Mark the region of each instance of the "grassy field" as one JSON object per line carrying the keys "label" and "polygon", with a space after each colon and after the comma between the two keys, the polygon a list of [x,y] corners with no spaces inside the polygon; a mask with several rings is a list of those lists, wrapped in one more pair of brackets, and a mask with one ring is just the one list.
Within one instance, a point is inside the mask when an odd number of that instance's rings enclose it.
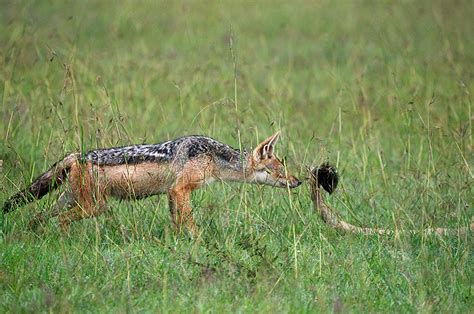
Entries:
{"label": "grassy field", "polygon": [[[430,226],[465,227],[473,215],[473,154],[474,30],[472,1],[420,1],[215,2],[205,1],[168,2],[4,1],[0,2],[0,203],[68,152],[135,143],[154,143],[187,134],[205,134],[236,147],[251,147],[278,129],[283,131],[277,154],[287,157],[290,172],[305,178],[305,167],[328,160],[337,166],[342,177],[339,189],[328,200],[345,220],[357,225],[418,229]],[[103,216],[74,224],[67,235],[61,233],[54,218],[41,232],[31,232],[26,225],[34,213],[52,204],[57,193],[3,217],[0,232],[0,312],[74,311],[245,312],[473,312],[474,260],[472,235],[440,237],[418,235],[394,237],[343,235],[326,226],[312,208],[307,184],[291,191],[258,186],[218,183],[196,192],[192,201],[200,236],[198,240],[172,232],[166,197],[155,197],[130,203],[111,201],[112,211]]]}

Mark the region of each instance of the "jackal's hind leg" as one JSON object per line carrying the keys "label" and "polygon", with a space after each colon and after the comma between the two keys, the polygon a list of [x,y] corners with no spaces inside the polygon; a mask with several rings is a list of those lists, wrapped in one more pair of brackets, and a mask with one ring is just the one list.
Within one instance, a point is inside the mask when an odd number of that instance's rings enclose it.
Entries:
{"label": "jackal's hind leg", "polygon": [[57,216],[66,209],[70,209],[75,205],[75,201],[73,196],[70,191],[65,191],[61,193],[57,201],[53,205],[53,206],[48,209],[46,209],[35,214],[33,218],[29,222],[29,229],[36,230],[38,226],[43,225],[51,218]]}
{"label": "jackal's hind leg", "polygon": [[96,195],[89,198],[81,198],[75,202],[75,206],[65,212],[59,213],[59,220],[60,226],[63,231],[68,231],[70,224],[75,221],[78,221],[85,218],[89,218],[96,217],[103,213],[107,210],[106,201],[106,196],[99,192]]}

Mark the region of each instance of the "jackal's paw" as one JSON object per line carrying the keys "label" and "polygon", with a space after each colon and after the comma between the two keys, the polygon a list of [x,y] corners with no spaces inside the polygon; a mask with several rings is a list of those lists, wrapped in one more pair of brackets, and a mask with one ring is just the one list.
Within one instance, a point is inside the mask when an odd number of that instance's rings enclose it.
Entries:
{"label": "jackal's paw", "polygon": [[36,232],[43,228],[46,224],[46,220],[42,214],[43,213],[38,213],[30,220],[28,224],[28,228],[32,231]]}
{"label": "jackal's paw", "polygon": [[70,227],[70,221],[66,219],[62,219],[61,215],[59,218],[59,224],[60,230],[62,235],[69,235]]}

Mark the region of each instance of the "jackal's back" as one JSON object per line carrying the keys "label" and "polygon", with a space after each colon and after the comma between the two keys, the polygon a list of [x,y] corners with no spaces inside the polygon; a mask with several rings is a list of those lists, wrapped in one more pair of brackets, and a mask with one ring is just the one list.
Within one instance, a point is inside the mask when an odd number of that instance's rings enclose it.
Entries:
{"label": "jackal's back", "polygon": [[208,137],[195,135],[177,138],[177,139],[156,144],[149,145],[145,144],[93,150],[85,154],[83,160],[91,162],[95,164],[112,166],[112,165],[135,164],[146,162],[158,162],[183,161],[197,157],[204,154],[214,156],[219,161],[230,164],[234,163],[240,159],[240,152],[230,146]]}

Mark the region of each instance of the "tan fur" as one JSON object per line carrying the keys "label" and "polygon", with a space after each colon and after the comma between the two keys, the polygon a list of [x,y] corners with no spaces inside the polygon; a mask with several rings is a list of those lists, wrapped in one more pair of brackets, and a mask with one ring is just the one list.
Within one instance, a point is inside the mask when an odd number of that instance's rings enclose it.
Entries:
{"label": "tan fur", "polygon": [[175,179],[175,176],[168,165],[153,163],[140,163],[142,164],[110,166],[101,167],[99,176],[102,183],[107,186],[108,192],[112,195],[124,198],[138,198],[156,194],[166,192],[173,183]]}
{"label": "tan fur", "polygon": [[185,225],[189,227],[192,232],[196,234],[196,228],[193,220],[190,203],[191,193],[196,189],[207,183],[211,180],[215,180],[215,169],[211,157],[202,157],[190,161],[185,165],[182,172],[177,178],[175,183],[171,188],[168,195],[172,220],[174,225],[177,230],[181,230],[181,226]]}
{"label": "tan fur", "polygon": [[[35,226],[51,217],[58,216],[62,230],[67,230],[71,223],[85,218],[96,217],[107,210],[107,199],[112,196],[122,199],[134,199],[162,193],[168,193],[171,218],[174,226],[179,232],[184,225],[196,234],[196,228],[192,217],[191,196],[193,191],[214,181],[232,181],[264,184],[273,186],[294,188],[301,183],[297,178],[287,173],[284,164],[274,155],[274,146],[278,139],[279,132],[261,142],[251,154],[247,154],[239,160],[232,160],[233,164],[228,160],[224,163],[211,153],[202,154],[188,158],[178,158],[163,162],[141,162],[132,164],[100,165],[91,161],[84,163],[75,155],[76,161],[68,157],[67,164],[69,189],[62,193],[58,201],[50,211],[38,213],[30,225]],[[64,208],[69,209],[63,213]],[[60,170],[66,168],[62,166]]]}
{"label": "tan fur", "polygon": [[[59,219],[62,230],[67,230],[70,223],[85,218],[94,217],[100,215],[105,209],[107,197],[106,191],[107,185],[102,185],[100,180],[96,181],[93,175],[93,168],[91,163],[81,164],[78,161],[71,166],[69,178],[69,182],[76,206],[59,215]],[[101,173],[99,169],[97,173]]]}
{"label": "tan fur", "polygon": [[106,209],[106,202],[109,195],[125,198],[136,198],[163,192],[168,192],[171,215],[174,226],[177,230],[181,230],[182,225],[188,226],[192,232],[196,231],[191,212],[190,199],[192,191],[215,179],[214,172],[215,168],[210,157],[200,157],[187,162],[178,176],[174,175],[171,169],[172,165],[162,165],[154,163],[145,163],[133,165],[103,166],[97,166],[90,163],[84,164],[77,162],[72,165],[69,176],[69,182],[76,205],[66,212],[60,214],[59,218],[62,229],[67,230],[70,223],[84,218],[95,217],[103,213]]}

